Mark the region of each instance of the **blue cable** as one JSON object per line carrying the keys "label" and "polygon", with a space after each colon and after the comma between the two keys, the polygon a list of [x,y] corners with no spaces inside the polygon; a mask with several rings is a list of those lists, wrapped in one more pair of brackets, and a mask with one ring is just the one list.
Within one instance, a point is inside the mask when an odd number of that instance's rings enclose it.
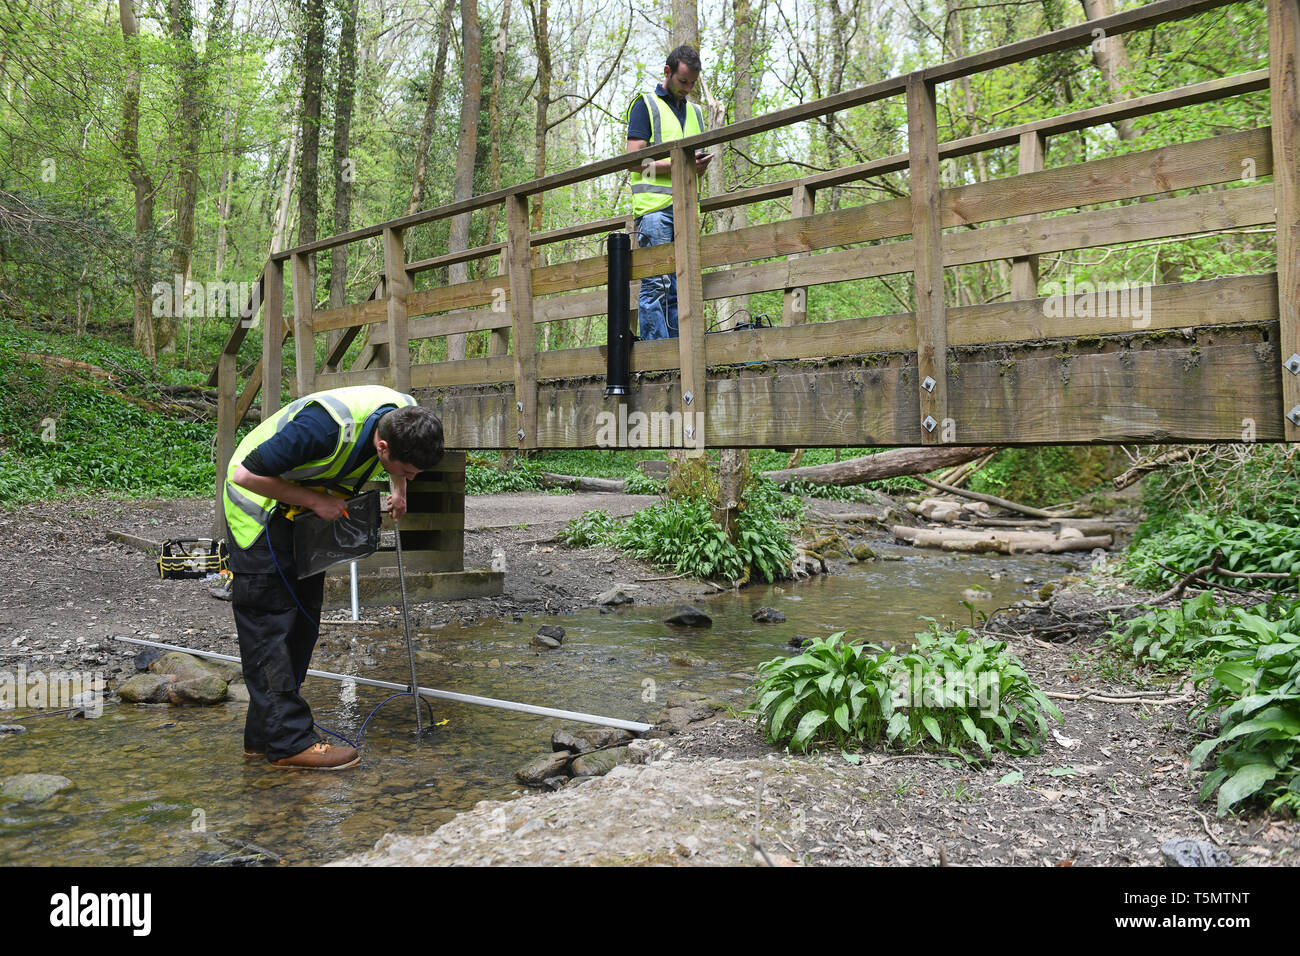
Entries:
{"label": "blue cable", "polygon": [[[414,691],[404,691],[387,698],[374,708],[363,723],[355,743],[342,735],[314,722],[314,726],[321,731],[342,741],[355,749],[359,749],[362,736],[367,725],[383,705],[398,697],[411,696]],[[279,564],[270,540],[269,527],[266,532],[268,549],[271,555],[277,571],[286,588],[305,617],[319,628],[319,620],[314,618],[300,602],[295,591],[289,583]],[[420,696],[420,699],[429,709],[432,724],[432,709],[427,700]],[[301,688],[301,681],[297,687]]]}

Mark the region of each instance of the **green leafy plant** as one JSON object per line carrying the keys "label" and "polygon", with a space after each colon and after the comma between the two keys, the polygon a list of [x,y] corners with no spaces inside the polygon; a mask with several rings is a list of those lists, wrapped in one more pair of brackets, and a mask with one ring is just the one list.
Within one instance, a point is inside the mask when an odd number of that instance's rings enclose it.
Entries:
{"label": "green leafy plant", "polygon": [[770,582],[787,577],[794,552],[787,525],[802,519],[803,505],[798,499],[783,495],[769,479],[755,479],[748,484],[742,495],[734,542],[714,519],[709,501],[703,497],[671,498],[634,513],[620,529],[615,542],[633,556],[665,565],[682,574],[733,581],[752,580]]}
{"label": "green leafy plant", "polygon": [[664,482],[648,475],[638,469],[628,473],[625,479],[625,486],[627,494],[646,495],[662,495],[665,490]]}
{"label": "green leafy plant", "polygon": [[1208,639],[1221,631],[1232,618],[1233,607],[1216,605],[1213,594],[1206,592],[1192,599],[1182,601],[1176,608],[1154,609],[1145,614],[1117,624],[1112,616],[1108,644],[1140,662],[1168,671],[1186,671],[1200,662],[1219,653],[1218,644]]}
{"label": "green leafy plant", "polygon": [[1201,800],[1216,792],[1219,816],[1250,798],[1270,801],[1270,809],[1288,808],[1293,812],[1300,810],[1300,600],[1250,610],[1235,608],[1231,624],[1212,640],[1221,645],[1222,659],[1208,675],[1203,675],[1197,683],[1211,682],[1206,705],[1198,710],[1201,727],[1217,713],[1220,733],[1192,750],[1191,768],[1198,768],[1214,753],[1218,763],[1202,783]]}
{"label": "green leafy plant", "polygon": [[618,522],[607,513],[599,510],[587,510],[578,518],[571,521],[563,528],[559,535],[560,540],[572,547],[585,548],[606,545],[613,543],[619,529]]}
{"label": "green leafy plant", "polygon": [[994,749],[1013,754],[1036,753],[1047,730],[1047,717],[1062,720],[1058,710],[1028,676],[1020,662],[1002,644],[964,630],[949,633],[930,620],[928,632],[916,634],[916,644],[902,655],[875,645],[844,642],[844,631],[813,641],[794,657],[773,659],[758,666],[757,699],[751,712],[759,715],[770,742],[788,739],[791,750],[800,751],[823,739],[842,746],[848,739],[903,750],[922,747],[945,750],[971,760],[971,749],[988,758]]}
{"label": "green leafy plant", "polygon": [[[1300,575],[1300,538],[1295,525],[1258,521],[1238,516],[1222,518],[1198,513],[1185,514],[1178,525],[1149,536],[1131,547],[1123,565],[1123,572],[1136,585],[1147,588],[1162,588],[1175,583],[1182,575],[1161,565],[1186,573],[1211,563],[1216,552],[1222,550],[1224,557],[1221,566],[1226,570],[1248,573],[1264,572]],[[1284,590],[1294,586],[1294,579],[1246,579],[1213,574],[1205,576],[1208,581],[1226,583],[1241,588]]]}

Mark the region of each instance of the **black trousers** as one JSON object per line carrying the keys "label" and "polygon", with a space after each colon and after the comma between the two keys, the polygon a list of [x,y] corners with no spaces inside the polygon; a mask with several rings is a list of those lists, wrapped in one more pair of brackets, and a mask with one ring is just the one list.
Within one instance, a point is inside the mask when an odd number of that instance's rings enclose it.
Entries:
{"label": "black trousers", "polygon": [[232,602],[245,678],[250,698],[244,736],[245,749],[264,750],[268,760],[278,760],[299,753],[318,741],[311,710],[299,692],[317,640],[324,585],[324,573],[299,581],[294,563],[292,525],[278,510],[262,536],[248,549],[233,548],[229,564],[234,575]]}

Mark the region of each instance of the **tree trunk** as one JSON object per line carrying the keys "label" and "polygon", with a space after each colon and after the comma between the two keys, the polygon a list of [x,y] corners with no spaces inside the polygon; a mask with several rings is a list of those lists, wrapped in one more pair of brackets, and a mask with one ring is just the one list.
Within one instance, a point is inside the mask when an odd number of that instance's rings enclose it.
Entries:
{"label": "tree trunk", "polygon": [[[324,34],[324,0],[305,0],[304,9],[305,14],[302,63],[303,77],[302,106],[300,115],[301,133],[298,216],[299,220],[298,244],[313,242],[317,237],[319,197],[318,174]],[[314,297],[315,255],[309,258],[313,280],[312,293]]]}
{"label": "tree trunk", "polygon": [[418,210],[423,201],[426,180],[428,156],[442,92],[450,34],[450,24],[455,0],[444,0],[439,22],[438,46],[429,81],[420,144],[416,154],[413,180],[405,212],[408,216]]}
{"label": "tree trunk", "polygon": [[[536,6],[529,0],[529,10],[532,21],[537,59],[537,91],[535,101],[534,157],[533,166],[534,178],[544,178],[546,167],[548,120],[551,90],[552,71],[548,19],[548,0],[537,0]],[[530,197],[531,207],[530,230],[535,233],[542,231],[544,219],[544,193]],[[533,253],[535,267],[543,264],[543,249],[535,246]]]}
{"label": "tree trunk", "polygon": [[[356,82],[356,31],[359,0],[342,0],[340,12],[342,18],[338,62],[338,89],[336,102],[332,157],[334,176],[334,203],[333,228],[335,235],[349,230],[354,163],[349,154],[350,128],[354,103]],[[331,263],[329,293],[330,306],[335,309],[345,303],[347,275],[347,246],[338,246],[331,250]],[[342,330],[332,330],[326,337],[331,348],[343,334]]]}
{"label": "tree trunk", "polygon": [[[1121,100],[1127,97],[1123,87],[1124,80],[1131,75],[1131,65],[1122,36],[1095,38],[1092,44],[1093,58],[1113,99]],[[1090,20],[1107,17],[1113,14],[1110,0],[1081,0],[1085,16]],[[1114,124],[1121,141],[1131,141],[1139,135],[1131,119],[1124,119]]]}
{"label": "tree trunk", "polygon": [[847,486],[886,478],[922,474],[941,467],[947,467],[982,457],[995,449],[991,447],[938,446],[902,448],[894,449],[877,454],[828,464],[766,472],[765,476],[779,484],[798,480],[815,484]]}
{"label": "tree trunk", "polygon": [[[180,287],[175,290],[174,303],[183,304],[190,274],[194,236],[201,126],[200,106],[204,77],[193,46],[193,10],[189,0],[168,0],[168,25],[177,62],[180,82],[177,171],[176,236],[171,262],[171,271]],[[176,325],[174,317],[160,317],[157,328],[157,347],[160,352],[174,352],[176,347]]]}
{"label": "tree trunk", "polygon": [[698,51],[700,46],[699,37],[698,10],[696,0],[672,0],[672,47],[675,48],[683,44],[691,46]]}
{"label": "tree trunk", "polygon": [[300,103],[295,103],[295,110],[289,126],[294,132],[290,139],[287,149],[287,156],[284,167],[284,175],[279,200],[276,207],[272,232],[271,252],[276,253],[284,250],[288,245],[289,223],[293,189],[297,170],[296,156],[298,143],[298,126],[297,121]]}
{"label": "tree trunk", "polygon": [[[734,123],[752,118],[755,93],[753,58],[755,43],[754,16],[749,0],[733,0],[733,21],[734,81],[732,95]],[[749,454],[747,449],[723,449],[719,459],[718,483],[719,495],[713,515],[734,543],[739,532],[738,523],[740,504],[744,490],[750,479]],[[736,182],[742,178],[742,171],[747,168],[748,142],[746,138],[733,142],[730,149],[723,149],[708,171],[712,195],[725,193],[727,179]],[[749,319],[749,295],[718,300],[718,327],[725,329],[733,328],[739,315]],[[717,231],[729,231],[744,228],[747,224],[746,206],[734,206],[715,215]],[[710,127],[725,125],[727,121],[725,105],[709,98]]]}
{"label": "tree trunk", "polygon": [[[505,56],[508,48],[508,33],[510,17],[511,0],[503,0],[502,14],[494,46],[491,98],[489,104],[489,191],[495,192],[501,186],[501,133],[500,112],[502,92],[504,81]],[[486,212],[484,243],[489,244],[495,242],[500,206],[492,206]]]}
{"label": "tree trunk", "polygon": [[122,145],[134,194],[135,247],[132,258],[133,318],[133,339],[135,348],[151,362],[156,360],[150,276],[152,265],[152,239],[151,237],[155,187],[139,153],[139,108],[141,77],[141,56],[139,46],[139,28],[131,0],[119,0],[119,15],[129,66],[124,89],[122,132]]}
{"label": "tree trunk", "polygon": [[[460,114],[460,131],[453,192],[453,202],[471,198],[474,190],[474,165],[477,147],[477,129],[481,103],[481,35],[476,0],[461,0],[462,34],[463,95]],[[469,249],[470,213],[455,216],[451,224],[448,251],[452,253]],[[465,359],[467,334],[448,335],[447,361]],[[468,266],[462,261],[449,267],[449,283],[453,285],[467,280]]]}

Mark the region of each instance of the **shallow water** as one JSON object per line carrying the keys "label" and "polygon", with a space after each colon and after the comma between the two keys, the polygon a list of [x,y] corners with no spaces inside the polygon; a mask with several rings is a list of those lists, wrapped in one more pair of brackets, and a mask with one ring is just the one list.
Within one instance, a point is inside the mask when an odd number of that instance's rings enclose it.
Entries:
{"label": "shallow water", "polygon": [[[0,805],[0,865],[204,864],[238,861],[252,843],[296,864],[322,862],[368,848],[387,831],[418,833],[433,829],[483,799],[503,799],[520,790],[512,772],[548,748],[551,734],[563,721],[467,705],[430,701],[438,726],[417,744],[410,698],[388,702],[364,730],[362,766],[337,774],[278,771],[242,756],[243,704],[198,709],[109,705],[99,720],[71,720],[55,716],[24,720],[28,733],[0,739],[0,776],[47,772],[69,777],[75,786],[39,806]],[[924,627],[919,615],[969,622],[960,592],[969,587],[990,591],[985,610],[1033,595],[1026,576],[1041,583],[1073,565],[1066,557],[927,554],[885,545],[877,550],[905,558],[852,566],[845,573],[697,602],[715,621],[709,630],[680,630],[662,624],[667,609],[631,605],[603,615],[593,610],[556,618],[451,626],[417,635],[421,685],[635,720],[652,721],[669,695],[688,691],[741,699],[758,663],[786,652],[788,639],[847,630],[852,638],[898,643]],[[312,662],[316,668],[406,683],[410,672],[401,635],[345,634],[324,637]],[[386,692],[310,678],[303,689],[320,723],[353,739]],[[538,626],[549,621],[566,627],[564,647],[540,653],[528,645]],[[788,616],[782,624],[754,624],[751,612],[763,605],[775,606]]]}

